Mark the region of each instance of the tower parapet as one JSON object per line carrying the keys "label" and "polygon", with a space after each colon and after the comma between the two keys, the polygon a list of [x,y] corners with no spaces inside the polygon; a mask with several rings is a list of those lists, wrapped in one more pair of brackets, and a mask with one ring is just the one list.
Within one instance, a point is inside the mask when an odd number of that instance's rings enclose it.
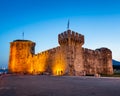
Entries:
{"label": "tower parapet", "polygon": [[76,32],[69,30],[65,31],[65,32],[58,35],[58,41],[60,45],[65,45],[69,46],[78,44],[82,46],[84,43],[84,36],[80,34],[79,34]]}

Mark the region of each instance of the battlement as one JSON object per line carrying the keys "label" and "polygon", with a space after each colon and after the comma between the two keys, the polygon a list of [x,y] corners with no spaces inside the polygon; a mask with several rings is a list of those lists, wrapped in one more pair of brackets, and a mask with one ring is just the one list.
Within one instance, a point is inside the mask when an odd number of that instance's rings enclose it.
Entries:
{"label": "battlement", "polygon": [[[60,50],[60,46],[57,46],[57,47],[47,50],[41,52],[37,54],[35,54],[36,56],[40,56],[52,54],[58,52]],[[34,56],[35,55],[33,55],[33,56]]]}
{"label": "battlement", "polygon": [[58,41],[60,45],[64,45],[65,44],[70,45],[74,45],[78,44],[83,45],[84,43],[84,36],[80,34],[79,34],[76,32],[69,30],[66,31],[58,35]]}

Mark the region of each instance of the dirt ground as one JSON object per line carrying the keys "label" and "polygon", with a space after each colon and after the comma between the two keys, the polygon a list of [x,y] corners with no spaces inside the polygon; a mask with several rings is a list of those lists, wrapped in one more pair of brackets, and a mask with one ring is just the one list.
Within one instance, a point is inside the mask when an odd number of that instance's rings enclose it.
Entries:
{"label": "dirt ground", "polygon": [[0,96],[120,96],[120,78],[111,78],[105,77],[107,78],[99,77],[79,77],[59,76],[61,77],[54,76],[36,75],[37,76],[27,75],[4,75],[0,76]]}

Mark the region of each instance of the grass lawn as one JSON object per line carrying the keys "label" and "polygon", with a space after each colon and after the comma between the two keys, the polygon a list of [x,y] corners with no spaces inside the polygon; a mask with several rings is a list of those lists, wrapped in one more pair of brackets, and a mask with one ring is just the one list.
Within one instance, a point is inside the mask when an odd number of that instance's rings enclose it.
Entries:
{"label": "grass lawn", "polygon": [[114,71],[114,74],[112,75],[100,75],[103,77],[120,77],[120,72],[118,71]]}

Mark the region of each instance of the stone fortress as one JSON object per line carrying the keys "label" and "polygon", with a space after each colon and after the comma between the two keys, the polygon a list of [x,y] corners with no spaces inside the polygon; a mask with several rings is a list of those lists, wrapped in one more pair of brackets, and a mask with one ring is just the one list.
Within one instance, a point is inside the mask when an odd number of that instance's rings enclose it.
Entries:
{"label": "stone fortress", "polygon": [[113,74],[112,59],[112,51],[107,48],[102,48],[94,50],[93,50],[81,47],[84,43],[84,36],[68,29],[68,30],[58,35],[58,41],[60,46],[57,47],[49,50],[35,54],[35,42],[33,42],[29,40],[14,40],[14,41],[10,43],[10,47],[9,64],[8,66],[9,70],[10,73],[27,74],[41,74],[60,75],[77,76],[101,74],[111,75]]}

